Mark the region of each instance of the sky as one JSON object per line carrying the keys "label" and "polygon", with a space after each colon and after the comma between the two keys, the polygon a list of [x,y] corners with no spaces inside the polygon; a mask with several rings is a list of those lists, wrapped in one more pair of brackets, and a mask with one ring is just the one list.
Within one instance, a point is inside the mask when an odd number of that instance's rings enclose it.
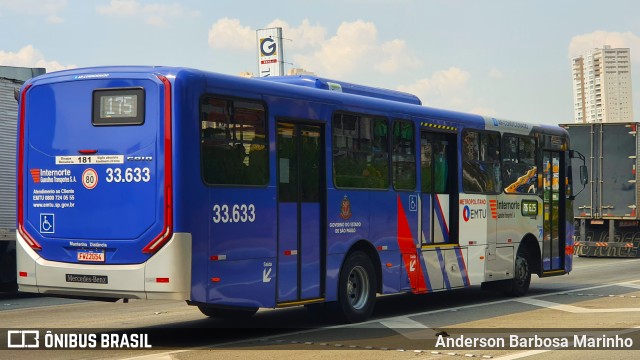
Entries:
{"label": "sky", "polygon": [[181,66],[234,75],[249,71],[258,74],[256,29],[283,27],[285,69],[302,68],[319,76],[349,82],[410,92],[416,95],[428,106],[528,122],[552,124],[573,122],[571,58],[603,45],[631,48],[634,121],[640,121],[640,21],[640,2],[633,0],[526,0],[281,0],[277,1],[233,0],[0,0],[0,66],[44,67],[50,72],[69,68],[105,65],[156,65]]}

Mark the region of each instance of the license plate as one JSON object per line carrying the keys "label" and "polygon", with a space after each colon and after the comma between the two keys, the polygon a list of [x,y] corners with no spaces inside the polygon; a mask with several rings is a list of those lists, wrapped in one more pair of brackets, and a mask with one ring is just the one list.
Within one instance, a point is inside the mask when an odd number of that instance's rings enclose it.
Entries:
{"label": "license plate", "polygon": [[77,255],[77,260],[80,262],[105,262],[105,255],[104,251],[96,251],[78,250]]}
{"label": "license plate", "polygon": [[98,275],[73,274],[66,274],[65,276],[66,282],[82,283],[103,284],[108,284],[108,276]]}

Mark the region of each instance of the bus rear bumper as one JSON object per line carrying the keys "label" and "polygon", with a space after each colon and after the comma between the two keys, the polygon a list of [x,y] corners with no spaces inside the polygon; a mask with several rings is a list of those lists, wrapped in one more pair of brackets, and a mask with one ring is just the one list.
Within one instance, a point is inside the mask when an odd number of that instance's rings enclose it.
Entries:
{"label": "bus rear bumper", "polygon": [[74,264],[51,261],[42,258],[35,250],[31,249],[18,232],[16,249],[19,291],[60,296],[117,299],[123,298],[132,299],[160,299],[189,300],[190,296],[192,243],[190,234],[175,233],[170,241],[145,263],[129,265]]}

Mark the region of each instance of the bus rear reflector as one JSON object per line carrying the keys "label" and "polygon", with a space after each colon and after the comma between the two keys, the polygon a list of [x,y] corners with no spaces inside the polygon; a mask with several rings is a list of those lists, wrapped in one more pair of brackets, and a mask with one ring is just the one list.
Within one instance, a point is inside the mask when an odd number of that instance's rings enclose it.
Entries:
{"label": "bus rear reflector", "polygon": [[169,283],[169,278],[156,278],[156,283]]}

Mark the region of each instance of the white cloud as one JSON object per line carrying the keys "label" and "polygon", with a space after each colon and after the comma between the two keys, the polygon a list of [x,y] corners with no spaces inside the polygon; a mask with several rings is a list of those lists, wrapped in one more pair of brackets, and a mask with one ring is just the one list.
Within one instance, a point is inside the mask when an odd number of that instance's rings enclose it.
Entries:
{"label": "white cloud", "polygon": [[211,47],[215,49],[249,50],[254,49],[256,41],[256,32],[248,26],[242,26],[238,19],[223,18],[217,21],[210,29],[208,35],[208,42]]}
{"label": "white cloud", "polygon": [[21,1],[13,0],[0,0],[0,8],[4,8],[12,12],[23,15],[36,16],[44,16],[50,24],[51,23],[56,24],[64,22],[64,19],[57,14],[67,7],[67,0],[19,0]]}
{"label": "white cloud", "polygon": [[140,11],[141,7],[139,3],[135,0],[112,0],[108,6],[98,6],[97,11],[99,14],[106,15],[122,17],[127,17],[136,15]]}
{"label": "white cloud", "polygon": [[[357,72],[370,74],[375,73],[389,74],[396,73],[407,68],[417,68],[421,63],[408,49],[404,40],[396,39],[381,43],[378,39],[378,33],[375,24],[361,20],[350,22],[343,22],[338,28],[335,35],[328,37],[326,28],[320,25],[312,25],[308,19],[303,20],[299,26],[293,26],[282,20],[276,19],[267,25],[266,28],[279,27],[283,29],[285,61],[293,63],[295,67],[300,67],[322,76],[344,78],[350,76]],[[248,26],[243,26],[238,19],[223,18],[214,23],[209,31],[209,45],[215,49],[254,50],[256,46],[256,39],[255,30]]]}
{"label": "white cloud", "polygon": [[372,59],[380,60],[380,53],[376,54],[376,50],[382,50],[376,46],[377,34],[377,29],[373,23],[358,20],[350,23],[344,22],[338,27],[336,35],[328,39],[315,51],[309,54],[296,54],[293,58],[294,62],[304,68],[313,71],[318,74],[326,74],[326,76],[344,78],[346,75],[373,63]]}
{"label": "white cloud", "polygon": [[188,10],[178,3],[168,4],[162,4],[154,3],[142,5],[136,0],[111,0],[109,5],[96,6],[96,11],[101,15],[118,17],[122,18],[137,17],[142,17],[146,25],[159,26],[167,26],[168,22],[166,16],[169,15],[172,17],[192,17],[199,16],[199,12]]}
{"label": "white cloud", "polygon": [[0,51],[0,64],[7,66],[26,67],[35,67],[46,68],[47,72],[56,71],[78,67],[75,65],[61,65],[58,61],[46,60],[43,54],[31,45],[27,45],[19,50],[18,52],[10,52]]}
{"label": "white cloud", "polygon": [[320,25],[312,25],[308,19],[304,19],[299,27],[294,27],[282,20],[276,19],[267,25],[266,28],[281,27],[283,32],[287,49],[296,50],[314,48],[321,46],[326,37],[327,29]]}
{"label": "white cloud", "polygon": [[[597,48],[601,48],[605,45],[609,45],[614,48],[618,47],[623,48],[640,48],[640,37],[631,32],[608,32],[599,30],[591,33],[574,36],[570,42],[568,51],[570,58],[588,54],[591,49]],[[631,56],[633,62],[640,62],[640,58]]]}
{"label": "white cloud", "polygon": [[504,76],[502,72],[499,69],[495,68],[491,68],[488,75],[490,79],[502,79]]}
{"label": "white cloud", "polygon": [[425,105],[442,108],[455,109],[461,111],[471,111],[472,107],[470,105],[472,101],[468,83],[470,78],[469,72],[456,67],[450,67],[449,69],[438,71],[434,73],[431,77],[419,79],[412,84],[398,87],[398,90],[408,92],[414,94],[420,98]]}
{"label": "white cloud", "polygon": [[382,44],[380,48],[386,59],[375,65],[375,68],[379,70],[380,72],[389,74],[401,71],[405,68],[416,68],[420,66],[421,62],[416,57],[409,54],[404,40],[395,39],[393,40]]}

